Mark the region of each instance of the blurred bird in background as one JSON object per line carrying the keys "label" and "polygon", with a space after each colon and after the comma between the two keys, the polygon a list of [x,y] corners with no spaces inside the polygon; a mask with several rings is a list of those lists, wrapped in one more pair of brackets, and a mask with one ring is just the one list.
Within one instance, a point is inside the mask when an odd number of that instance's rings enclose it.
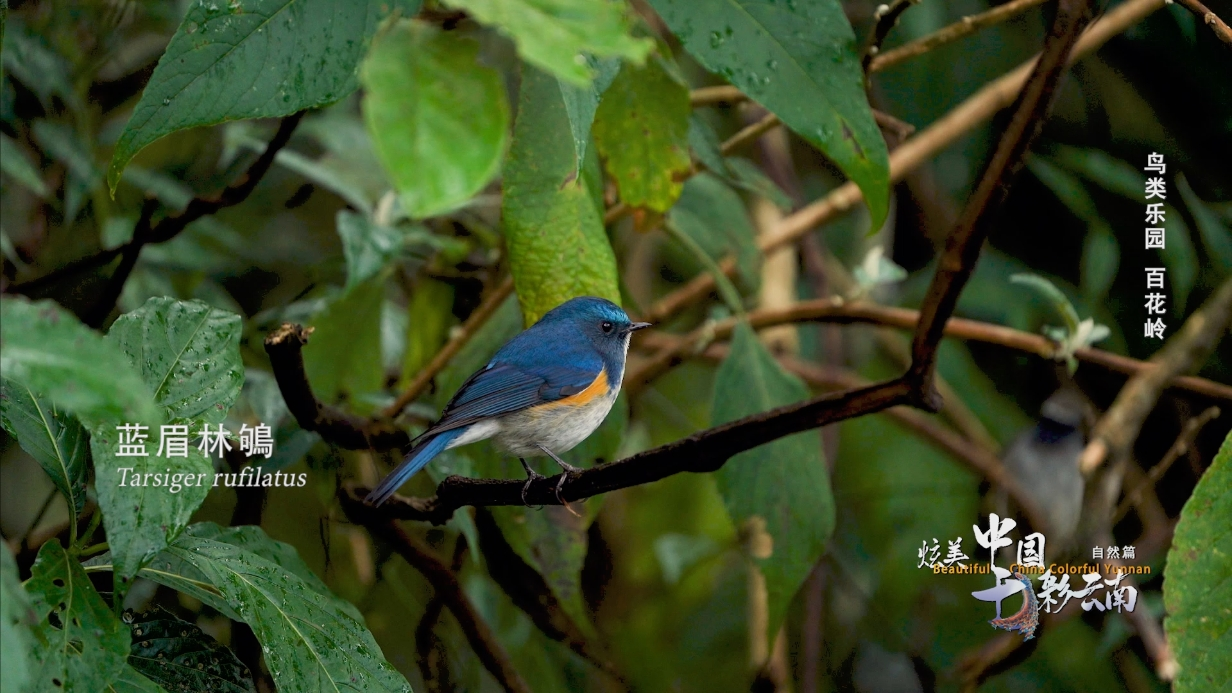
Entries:
{"label": "blurred bird in background", "polygon": [[[578,296],[547,312],[539,321],[507,342],[486,366],[469,378],[446,406],[439,421],[415,439],[403,462],[366,497],[368,504],[379,505],[387,500],[397,489],[443,450],[490,438],[520,460],[529,477],[522,492],[524,502],[531,482],[541,477],[526,464],[525,457],[549,456],[567,472],[580,471],[558,457],[585,439],[604,421],[619,393],[631,334],[650,324],[632,321],[619,306],[602,298]],[[567,476],[563,474],[555,489],[557,500],[563,503],[560,493]]]}
{"label": "blurred bird in background", "polygon": [[1079,468],[1079,458],[1085,446],[1083,426],[1086,403],[1079,391],[1066,387],[1052,394],[1041,407],[1041,417],[1033,427],[1019,435],[1004,454],[1004,463],[1008,471],[1048,518],[1048,528],[1038,528],[1045,533],[1050,547],[1063,550],[1074,540],[1081,512],[1084,490],[1084,480]]}

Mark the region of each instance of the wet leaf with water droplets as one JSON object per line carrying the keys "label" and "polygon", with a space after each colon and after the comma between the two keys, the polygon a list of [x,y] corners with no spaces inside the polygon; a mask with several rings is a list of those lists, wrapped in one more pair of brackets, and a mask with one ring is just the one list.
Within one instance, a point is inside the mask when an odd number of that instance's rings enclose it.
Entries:
{"label": "wet leaf with water droplets", "polygon": [[703,66],[720,75],[779,117],[782,122],[829,157],[861,190],[871,212],[873,230],[879,228],[887,213],[889,197],[889,165],[886,144],[874,120],[865,90],[854,34],[838,0],[801,0],[786,3],[769,0],[650,0],[651,5]]}
{"label": "wet leaf with water droplets", "polygon": [[26,586],[35,615],[41,622],[35,629],[35,637],[47,646],[35,648],[34,690],[53,690],[68,693],[93,693],[104,690],[121,673],[129,647],[128,630],[94,588],[80,564],[68,555],[57,539],[53,539],[41,547]]}

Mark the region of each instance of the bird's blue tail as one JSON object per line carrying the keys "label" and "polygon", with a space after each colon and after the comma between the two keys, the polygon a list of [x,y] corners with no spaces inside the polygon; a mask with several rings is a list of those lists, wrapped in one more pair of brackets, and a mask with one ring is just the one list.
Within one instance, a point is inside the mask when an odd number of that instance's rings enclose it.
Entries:
{"label": "bird's blue tail", "polygon": [[448,446],[447,445],[468,429],[464,427],[443,432],[419,443],[411,450],[401,464],[382,481],[365,499],[367,503],[378,506],[387,500],[401,486]]}

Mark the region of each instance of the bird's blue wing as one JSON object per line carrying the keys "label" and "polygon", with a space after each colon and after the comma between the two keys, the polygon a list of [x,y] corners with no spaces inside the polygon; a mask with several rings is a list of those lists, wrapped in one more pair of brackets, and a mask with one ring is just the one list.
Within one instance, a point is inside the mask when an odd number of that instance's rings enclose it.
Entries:
{"label": "bird's blue wing", "polygon": [[491,417],[510,413],[573,395],[589,387],[602,371],[602,364],[590,368],[567,365],[525,365],[495,362],[471,377],[446,406],[441,418],[429,432],[436,433],[457,428]]}

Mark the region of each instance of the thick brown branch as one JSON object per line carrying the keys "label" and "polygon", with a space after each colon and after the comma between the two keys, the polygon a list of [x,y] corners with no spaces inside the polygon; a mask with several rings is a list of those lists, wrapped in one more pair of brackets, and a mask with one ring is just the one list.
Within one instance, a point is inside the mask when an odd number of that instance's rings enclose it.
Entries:
{"label": "thick brown branch", "polygon": [[395,417],[409,404],[427,390],[433,379],[470,340],[513,292],[513,277],[506,277],[480,304],[471,314],[458,331],[449,341],[415,377],[404,392],[383,412],[385,416],[391,418]]}
{"label": "thick brown branch", "polygon": [[464,592],[453,571],[436,557],[428,547],[397,524],[356,498],[340,492],[339,497],[344,511],[352,522],[366,526],[372,534],[389,543],[396,552],[421,573],[434,588],[436,595],[452,612],[472,648],[482,663],[507,693],[530,693],[530,688],[514,668],[509,656]]}
{"label": "thick brown branch", "polygon": [[956,306],[960,294],[971,275],[984,242],[996,219],[1025,156],[1047,117],[1071,50],[1090,17],[1090,0],[1060,0],[1055,21],[1044,44],[1041,55],[1023,89],[1018,106],[976,188],[969,199],[955,231],[949,235],[945,251],[940,256],[935,274],[921,306],[920,320],[912,346],[912,364],[907,378],[929,396],[934,392],[932,380],[939,345],[946,323]]}
{"label": "thick brown branch", "polygon": [[[857,389],[824,395],[727,423],[613,463],[597,466],[569,476],[561,495],[565,501],[577,501],[604,493],[652,482],[683,472],[713,472],[733,456],[784,436],[871,413],[909,402],[910,392],[904,381],[895,380]],[[439,485],[435,496],[428,498],[393,497],[376,511],[388,518],[422,520],[440,524],[448,520],[456,509],[467,506],[523,505],[523,479],[477,479],[449,476]],[[555,487],[559,475],[531,482],[525,501],[534,505],[558,505]],[[362,496],[366,489],[356,489],[355,494]]]}
{"label": "thick brown branch", "polygon": [[1208,357],[1228,329],[1232,316],[1232,278],[1223,283],[1203,305],[1189,317],[1181,328],[1150,361],[1154,367],[1136,375],[1123,387],[1115,400],[1093,429],[1090,442],[1083,453],[1080,464],[1083,474],[1089,476],[1107,460],[1118,460],[1127,456],[1147,416],[1154,407],[1168,382],[1176,376],[1197,369]]}
{"label": "thick brown branch", "polygon": [[1232,48],[1232,29],[1219,17],[1199,0],[1177,0],[1177,2],[1202,20],[1205,24],[1209,26],[1217,37]]}
{"label": "thick brown branch", "polygon": [[[152,209],[148,215],[144,211],[134,231],[133,238],[126,244],[70,263],[43,276],[13,287],[11,292],[27,294],[52,284],[65,277],[105,265],[118,256],[123,256],[124,260],[111,278],[110,283],[122,287],[133,267],[142,247],[148,244],[165,242],[175,237],[194,221],[240,203],[248,197],[271,167],[276,155],[288,142],[305,112],[301,111],[282,119],[278,129],[264,151],[236,181],[214,196],[193,198],[182,211],[163,218],[156,224],[151,225]],[[105,308],[103,319],[110,311],[111,305],[103,306],[104,300],[91,311],[97,313]],[[120,290],[114,290],[117,298]]]}
{"label": "thick brown branch", "polygon": [[411,442],[407,433],[389,421],[374,421],[356,416],[319,402],[313,393],[305,372],[302,351],[311,331],[299,325],[284,324],[266,337],[264,345],[282,395],[290,411],[304,430],[316,432],[331,443],[347,449],[364,449],[387,450],[404,448]]}

